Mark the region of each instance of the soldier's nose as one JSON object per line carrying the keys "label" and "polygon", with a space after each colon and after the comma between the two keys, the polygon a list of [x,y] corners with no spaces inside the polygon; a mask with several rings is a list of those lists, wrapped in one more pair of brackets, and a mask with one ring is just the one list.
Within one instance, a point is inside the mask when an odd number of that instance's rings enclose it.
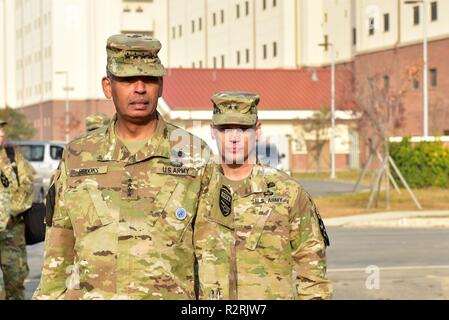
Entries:
{"label": "soldier's nose", "polygon": [[141,80],[140,79],[135,82],[135,92],[141,94],[146,93],[146,90],[145,83]]}

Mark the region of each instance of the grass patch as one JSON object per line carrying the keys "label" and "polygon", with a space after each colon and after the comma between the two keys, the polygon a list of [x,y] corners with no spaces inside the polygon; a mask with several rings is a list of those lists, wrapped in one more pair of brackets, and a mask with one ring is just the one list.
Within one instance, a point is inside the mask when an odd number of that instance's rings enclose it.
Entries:
{"label": "grass patch", "polygon": [[[322,216],[328,218],[380,212],[385,212],[385,193],[381,191],[377,208],[366,209],[369,199],[370,193],[368,192],[341,195],[317,197],[314,199]],[[428,188],[424,189],[417,189],[413,191],[424,210],[449,210],[449,190],[440,188]],[[401,195],[392,188],[391,195],[391,209],[387,211],[416,211],[417,209],[405,188],[401,190]]]}

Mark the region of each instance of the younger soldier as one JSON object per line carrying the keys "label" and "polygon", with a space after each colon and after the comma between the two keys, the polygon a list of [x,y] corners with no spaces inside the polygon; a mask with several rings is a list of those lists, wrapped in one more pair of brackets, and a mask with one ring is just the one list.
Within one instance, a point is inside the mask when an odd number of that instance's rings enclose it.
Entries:
{"label": "younger soldier", "polygon": [[284,173],[256,163],[256,140],[260,135],[260,126],[257,115],[258,96],[252,93],[234,92],[221,92],[213,95],[214,113],[212,124],[212,133],[217,143],[220,156],[220,164],[210,165],[207,170],[210,177],[209,185],[201,196],[195,227],[194,240],[198,264],[198,274],[201,299],[239,299],[243,300],[262,299],[331,299],[332,285],[326,277],[326,266],[325,251],[328,240],[323,223],[311,198],[294,179]]}
{"label": "younger soldier", "polygon": [[25,226],[23,218],[21,214],[31,207],[33,198],[33,178],[34,170],[24,158],[19,151],[11,147],[4,147],[4,140],[5,138],[4,127],[8,123],[0,118],[0,176],[1,180],[0,185],[0,266],[2,270],[5,289],[5,295],[7,300],[21,300],[25,299],[25,291],[24,282],[29,272],[27,261],[26,245],[25,240]]}

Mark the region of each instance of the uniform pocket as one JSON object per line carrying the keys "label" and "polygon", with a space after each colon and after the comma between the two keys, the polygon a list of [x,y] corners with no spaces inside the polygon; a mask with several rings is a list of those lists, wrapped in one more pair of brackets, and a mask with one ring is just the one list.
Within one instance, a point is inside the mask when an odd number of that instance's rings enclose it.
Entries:
{"label": "uniform pocket", "polygon": [[94,231],[103,226],[111,224],[114,220],[114,210],[106,193],[100,190],[96,186],[90,185],[81,185],[76,188],[67,190],[64,196],[64,207],[68,212],[74,231],[76,237],[82,237],[88,233]]}
{"label": "uniform pocket", "polygon": [[266,223],[272,212],[272,208],[267,206],[262,206],[254,209],[257,219],[250,232],[246,240],[246,246],[245,244],[246,249],[253,251],[257,248],[261,237],[264,231],[264,227]]}
{"label": "uniform pocket", "polygon": [[[182,242],[183,237],[192,221],[194,216],[193,210],[197,208],[190,203],[198,200],[194,199],[189,199],[187,192],[188,185],[184,185],[183,183],[177,183],[176,186],[169,196],[158,222],[164,233],[167,237],[176,242]],[[161,198],[167,198],[164,194]]]}

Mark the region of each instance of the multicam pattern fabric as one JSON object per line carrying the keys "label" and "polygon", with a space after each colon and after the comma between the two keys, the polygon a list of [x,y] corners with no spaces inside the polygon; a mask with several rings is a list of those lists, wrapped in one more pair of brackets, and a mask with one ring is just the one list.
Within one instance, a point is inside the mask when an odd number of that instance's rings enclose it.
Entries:
{"label": "multicam pattern fabric", "polygon": [[130,35],[119,34],[110,37],[107,41],[107,68],[110,73],[117,77],[151,76],[156,77],[161,77],[165,74],[165,70],[158,56],[158,54],[162,46],[159,40],[142,35]]}
{"label": "multicam pattern fabric", "polygon": [[320,219],[316,206],[310,197],[295,180],[280,171],[260,165],[256,165],[250,177],[245,179],[238,190],[232,190],[231,214],[226,215],[220,203],[223,197],[220,193],[223,182],[223,173],[220,166],[210,164],[206,176],[210,178],[208,185],[201,196],[195,227],[194,240],[198,266],[201,299],[238,299],[242,300],[263,299],[269,300],[278,299],[331,299],[332,284],[326,277],[325,239],[320,228]]}
{"label": "multicam pattern fabric", "polygon": [[223,91],[225,92],[219,92],[213,95],[211,99],[214,106],[214,113],[212,121],[214,125],[218,126],[223,125],[233,125],[252,126],[257,123],[257,106],[261,98],[257,94],[244,92]]}
{"label": "multicam pattern fabric", "polygon": [[[25,293],[24,282],[28,274],[28,270],[25,240],[25,226],[21,214],[32,206],[33,194],[33,178],[34,170],[19,151],[15,148],[15,164],[11,163],[4,148],[0,146],[0,169],[7,186],[4,186],[4,182],[0,183],[0,264],[3,274],[5,289],[5,298],[8,299],[20,300],[25,298]],[[16,175],[13,165],[17,165],[18,178]]]}
{"label": "multicam pattern fabric", "polygon": [[110,119],[107,115],[103,114],[94,114],[87,117],[86,118],[86,131],[89,132],[108,125],[110,120]]}
{"label": "multicam pattern fabric", "polygon": [[196,214],[201,183],[205,164],[210,151],[202,141],[183,130],[167,123],[159,116],[157,129],[144,148],[132,156],[115,134],[114,129],[116,118],[108,125],[70,143],[63,157],[55,183],[56,196],[53,217],[47,217],[52,224],[48,226],[43,270],[39,288],[34,295],[34,299],[195,299],[194,289],[192,223]]}

